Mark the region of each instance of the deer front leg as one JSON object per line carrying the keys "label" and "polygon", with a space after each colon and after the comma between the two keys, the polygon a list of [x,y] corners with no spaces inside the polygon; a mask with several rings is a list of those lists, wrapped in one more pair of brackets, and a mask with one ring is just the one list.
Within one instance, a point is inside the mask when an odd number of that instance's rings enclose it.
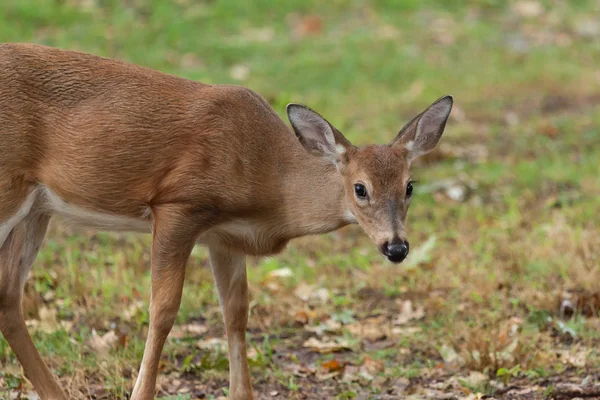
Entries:
{"label": "deer front leg", "polygon": [[209,249],[212,271],[219,294],[227,335],[230,367],[230,383],[229,400],[252,400],[253,398],[250,376],[248,367],[245,336],[247,326],[249,306],[245,254],[236,253],[217,245],[210,245]]}
{"label": "deer front leg", "polygon": [[139,372],[131,398],[133,400],[148,400],[154,398],[159,361],[165,341],[173,326],[180,306],[187,262],[194,245],[196,237],[199,231],[196,226],[191,226],[189,222],[194,220],[178,210],[168,209],[154,210],[154,223],[152,249],[152,283],[149,330],[141,366]]}

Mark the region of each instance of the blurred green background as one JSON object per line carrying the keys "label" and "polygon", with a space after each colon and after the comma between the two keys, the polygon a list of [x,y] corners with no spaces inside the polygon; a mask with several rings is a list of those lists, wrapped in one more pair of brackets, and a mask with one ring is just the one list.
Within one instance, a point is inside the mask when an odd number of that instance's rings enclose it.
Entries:
{"label": "blurred green background", "polygon": [[[248,262],[252,300],[249,333],[256,398],[418,398],[453,393],[458,397],[476,393],[508,395],[510,386],[541,396],[560,389],[560,383],[593,383],[599,378],[600,241],[597,228],[600,205],[600,3],[594,0],[468,1],[365,0],[361,1],[200,1],[4,0],[0,5],[0,40],[38,43],[120,59],[203,82],[240,84],[261,93],[283,118],[287,102],[305,103],[325,116],[356,145],[389,142],[406,121],[443,94],[455,95],[455,107],[438,150],[414,166],[416,198],[409,212],[410,258],[400,266],[389,265],[356,226],[322,237],[296,240],[281,256]],[[27,283],[26,310],[36,345],[73,397],[122,398],[130,391],[139,365],[147,327],[149,237],[76,231],[56,220]],[[215,343],[222,343],[223,326],[204,251],[197,248],[191,261],[179,322],[165,349],[159,395],[181,398],[217,398],[227,395],[227,358]],[[0,383],[5,395],[31,389],[6,343],[0,340]],[[310,338],[333,345],[331,354],[306,343]]]}

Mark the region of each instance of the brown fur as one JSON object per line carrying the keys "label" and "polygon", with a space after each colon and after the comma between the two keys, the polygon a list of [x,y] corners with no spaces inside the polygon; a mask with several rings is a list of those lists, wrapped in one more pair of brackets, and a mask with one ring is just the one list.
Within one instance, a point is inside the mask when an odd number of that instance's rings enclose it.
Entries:
{"label": "brown fur", "polygon": [[[131,398],[135,400],[153,398],[158,364],[163,345],[175,319],[181,298],[186,263],[194,243],[201,242],[209,247],[213,271],[219,291],[229,342],[231,380],[230,399],[252,399],[245,347],[248,301],[244,255],[265,255],[279,252],[295,237],[332,231],[350,223],[350,211],[377,244],[404,234],[403,227],[409,201],[404,198],[411,152],[405,147],[410,140],[429,146],[440,137],[418,133],[417,121],[392,144],[355,148],[334,127],[333,140],[345,149],[336,158],[315,156],[315,150],[334,147],[319,130],[329,125],[319,116],[310,121],[321,121],[307,141],[301,129],[292,131],[261,96],[248,89],[229,85],[207,85],[107,58],[31,44],[0,44],[0,240],[3,228],[9,235],[0,245],[0,327],[43,400],[66,398],[37,353],[26,331],[20,308],[24,281],[44,235],[49,218],[58,209],[49,202],[54,195],[68,206],[107,217],[126,218],[152,231],[152,291],[149,332],[140,372]],[[367,185],[371,196],[368,204],[357,201],[352,190],[358,180]],[[439,119],[441,112],[429,113]]]}

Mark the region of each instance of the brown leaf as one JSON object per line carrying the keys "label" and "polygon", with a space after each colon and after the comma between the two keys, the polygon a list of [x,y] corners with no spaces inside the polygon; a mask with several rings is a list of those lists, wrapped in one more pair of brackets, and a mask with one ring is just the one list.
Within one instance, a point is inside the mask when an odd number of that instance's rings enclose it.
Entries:
{"label": "brown leaf", "polygon": [[400,313],[394,320],[393,324],[397,326],[404,325],[411,321],[420,319],[424,317],[425,315],[423,306],[414,307],[412,301],[408,300],[402,301]]}
{"label": "brown leaf", "polygon": [[97,333],[95,329],[92,329],[92,335],[89,340],[88,344],[96,354],[100,358],[106,358],[111,350],[117,348],[120,341],[119,337],[112,329],[101,336]]}
{"label": "brown leaf", "polygon": [[413,335],[422,331],[423,330],[419,327],[396,327],[392,328],[391,332],[393,335],[402,336],[408,336]]}
{"label": "brown leaf", "polygon": [[561,133],[559,129],[554,125],[549,122],[542,122],[538,128],[538,131],[543,135],[549,137],[553,139],[555,138]]}
{"label": "brown leaf", "polygon": [[303,310],[297,310],[293,315],[294,320],[299,323],[303,325],[307,324],[309,321],[309,315],[307,311]]}
{"label": "brown leaf", "polygon": [[[144,302],[140,301],[142,300],[138,300],[133,302],[124,310],[122,314],[124,319],[128,320],[132,319],[140,313],[142,312],[145,307]],[[136,296],[135,294],[134,297],[139,297],[139,292]],[[135,288],[134,290],[133,288],[134,293],[136,292]]]}
{"label": "brown leaf", "polygon": [[242,64],[238,64],[231,67],[230,72],[230,77],[236,80],[240,81],[244,81],[248,78],[250,73],[250,68],[246,65]]}
{"label": "brown leaf", "polygon": [[288,20],[291,26],[292,35],[297,38],[303,38],[309,36],[315,36],[321,34],[323,30],[324,25],[323,21],[321,17],[317,15],[313,15],[299,16],[296,14],[292,14],[288,16]]}
{"label": "brown leaf", "polygon": [[350,350],[350,346],[346,341],[342,339],[338,339],[337,341],[329,340],[321,340],[315,337],[311,337],[303,343],[303,347],[309,348],[316,352],[323,353],[330,353],[337,352],[345,350]]}
{"label": "brown leaf", "polygon": [[363,365],[362,366],[367,372],[373,375],[383,372],[385,369],[385,365],[383,361],[379,360],[375,360],[367,356],[364,361]]}
{"label": "brown leaf", "polygon": [[560,360],[564,364],[570,365],[577,368],[584,368],[586,365],[588,356],[591,351],[590,349],[585,350],[581,350],[575,351],[570,349],[568,350],[557,350],[556,353]]}
{"label": "brown leaf", "polygon": [[359,379],[360,368],[356,366],[350,366],[352,365],[345,367],[344,373],[342,379],[345,382],[349,382],[358,381]]}
{"label": "brown leaf", "polygon": [[38,309],[39,320],[35,319],[30,319],[26,320],[26,325],[30,328],[36,330],[40,330],[46,333],[52,333],[60,329],[68,331],[73,327],[73,321],[61,321],[59,322],[56,316],[57,312],[56,308],[50,308],[43,306]]}
{"label": "brown leaf", "polygon": [[337,360],[336,359],[332,359],[321,364],[322,367],[329,372],[333,372],[342,370],[345,366]]}
{"label": "brown leaf", "polygon": [[390,335],[390,328],[387,320],[383,317],[378,317],[374,318],[369,318],[347,326],[347,329],[354,335],[373,342],[385,339],[386,337]]}
{"label": "brown leaf", "polygon": [[241,39],[245,41],[256,42],[271,42],[275,38],[276,34],[275,30],[271,27],[265,27],[261,28],[255,28],[247,29],[242,31]]}
{"label": "brown leaf", "polygon": [[329,318],[322,323],[316,326],[304,326],[307,331],[313,332],[320,336],[327,332],[332,333],[336,333],[340,331],[342,327],[341,323]]}
{"label": "brown leaf", "polygon": [[330,296],[329,291],[325,288],[319,288],[315,285],[309,285],[304,283],[300,283],[294,291],[294,295],[300,299],[306,302],[312,300],[319,303],[325,303],[329,300]]}
{"label": "brown leaf", "polygon": [[190,70],[198,69],[203,68],[205,64],[203,60],[193,53],[186,53],[181,57],[180,64],[183,69]]}
{"label": "brown leaf", "polygon": [[170,337],[178,339],[189,337],[198,337],[206,333],[208,329],[205,325],[198,323],[192,323],[188,324],[180,325],[176,325],[171,329]]}
{"label": "brown leaf", "polygon": [[584,398],[582,397],[590,398],[598,396],[600,397],[600,385],[595,384],[585,385],[580,385],[568,383],[558,383],[554,391],[554,394],[563,398],[571,399],[572,398]]}
{"label": "brown leaf", "polygon": [[226,339],[220,338],[206,338],[208,339],[196,341],[196,347],[206,350],[217,351],[223,353],[227,352],[228,344]]}
{"label": "brown leaf", "polygon": [[519,1],[514,3],[512,7],[513,11],[518,15],[522,17],[537,17],[543,14],[544,10],[543,6],[537,1]]}

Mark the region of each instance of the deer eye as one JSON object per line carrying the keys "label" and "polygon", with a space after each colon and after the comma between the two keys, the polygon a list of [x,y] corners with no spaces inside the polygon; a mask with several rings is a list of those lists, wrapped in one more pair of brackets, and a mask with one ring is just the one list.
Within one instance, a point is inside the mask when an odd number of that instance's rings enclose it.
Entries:
{"label": "deer eye", "polygon": [[367,196],[367,191],[364,185],[359,183],[360,184],[355,184],[354,187],[355,195],[360,199],[365,199]]}
{"label": "deer eye", "polygon": [[413,191],[413,188],[412,181],[409,181],[406,190],[406,196],[407,198],[411,196]]}

